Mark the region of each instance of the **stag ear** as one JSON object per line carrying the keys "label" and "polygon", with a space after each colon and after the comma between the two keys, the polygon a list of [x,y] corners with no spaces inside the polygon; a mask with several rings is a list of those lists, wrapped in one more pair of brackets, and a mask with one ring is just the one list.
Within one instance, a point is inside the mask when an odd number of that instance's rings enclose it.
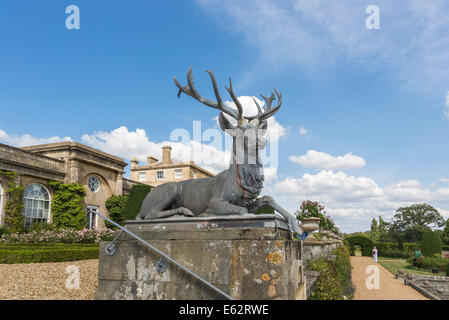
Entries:
{"label": "stag ear", "polygon": [[220,126],[223,131],[228,133],[232,135],[234,135],[230,133],[233,132],[234,127],[230,122],[224,115],[223,112],[220,112],[219,116],[219,120]]}

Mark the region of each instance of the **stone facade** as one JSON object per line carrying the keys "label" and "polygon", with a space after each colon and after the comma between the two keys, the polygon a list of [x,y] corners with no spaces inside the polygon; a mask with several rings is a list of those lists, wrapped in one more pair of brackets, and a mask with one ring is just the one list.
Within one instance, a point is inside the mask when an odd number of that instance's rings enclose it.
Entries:
{"label": "stone facade", "polygon": [[[56,143],[18,148],[0,144],[0,170],[18,172],[17,182],[25,188],[33,184],[41,185],[48,191],[51,200],[54,192],[48,184],[49,179],[66,183],[80,183],[86,188],[86,197],[84,202],[85,208],[96,208],[100,213],[108,215],[104,202],[112,195],[120,195],[128,192],[132,185],[138,182],[123,178],[124,170],[127,163],[122,159],[106,153],[75,142]],[[4,209],[6,197],[7,181],[4,177],[0,177],[0,225],[5,221]],[[88,186],[90,177],[94,177],[99,180],[98,190],[92,191]],[[95,227],[104,227],[104,222],[101,218],[95,221]],[[48,222],[52,222],[51,208]]]}
{"label": "stone facade", "polygon": [[147,164],[139,167],[139,163],[134,157],[131,161],[131,179],[143,183],[155,186],[169,182],[176,182],[185,180],[211,177],[214,175],[206,170],[196,165],[193,161],[187,162],[182,162],[171,158],[171,147],[167,146],[162,148],[162,161],[160,161],[154,157],[150,156],[147,159]]}
{"label": "stone facade", "polygon": [[[294,300],[306,300],[306,280],[303,268],[302,242],[293,240],[285,222],[275,215],[261,215],[186,218],[182,217],[167,219],[136,221],[126,221],[126,228],[169,256],[176,261],[235,299],[244,300],[253,299]],[[116,252],[112,255],[105,255],[106,242],[100,246],[99,277],[98,288],[95,299],[167,300],[178,299],[197,300],[224,299],[221,295],[214,291],[171,263],[166,270],[158,270],[159,255],[129,235],[123,233],[116,243]]]}

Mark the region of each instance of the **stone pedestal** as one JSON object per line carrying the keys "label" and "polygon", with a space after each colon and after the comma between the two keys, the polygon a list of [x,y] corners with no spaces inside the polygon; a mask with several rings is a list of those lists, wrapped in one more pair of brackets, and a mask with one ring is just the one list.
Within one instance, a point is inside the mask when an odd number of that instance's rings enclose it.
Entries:
{"label": "stone pedestal", "polygon": [[[126,221],[126,228],[145,240],[172,258],[235,299],[306,299],[301,242],[292,240],[290,231],[284,221],[272,214],[262,215],[230,216],[226,217],[199,217],[195,218],[177,217],[166,219],[143,221]],[[128,235],[123,233],[116,243],[116,253],[112,256],[107,256],[104,252],[106,242],[100,245],[98,288],[94,299],[196,299],[223,299],[223,297],[176,266],[169,263],[166,271],[160,273],[155,269],[160,256],[149,248]]]}

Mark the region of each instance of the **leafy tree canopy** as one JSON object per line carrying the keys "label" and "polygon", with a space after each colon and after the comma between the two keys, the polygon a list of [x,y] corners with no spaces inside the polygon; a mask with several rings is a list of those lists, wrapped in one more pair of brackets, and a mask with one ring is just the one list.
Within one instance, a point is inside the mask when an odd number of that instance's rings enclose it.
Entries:
{"label": "leafy tree canopy", "polygon": [[432,229],[439,228],[443,226],[445,222],[444,218],[441,215],[436,209],[429,205],[425,203],[421,204],[417,204],[407,207],[402,207],[397,210],[394,216],[392,221],[391,228],[396,231],[402,232],[406,232],[407,229],[413,228],[417,229],[417,226],[426,227]]}

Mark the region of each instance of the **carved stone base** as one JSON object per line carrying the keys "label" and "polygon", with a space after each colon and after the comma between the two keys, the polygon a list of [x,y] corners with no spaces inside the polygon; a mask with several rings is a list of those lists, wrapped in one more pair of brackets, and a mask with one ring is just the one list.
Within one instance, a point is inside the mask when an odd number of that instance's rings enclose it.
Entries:
{"label": "carved stone base", "polygon": [[[283,220],[273,215],[248,215],[242,216],[186,218],[184,217],[173,217],[169,219],[142,221],[126,221],[126,228],[145,240],[212,284],[236,299],[305,299],[305,280],[302,267],[302,242],[291,240],[291,233]],[[106,243],[101,244],[100,251],[98,288],[95,299],[192,299],[196,300],[207,299],[223,299],[222,296],[174,265],[168,263],[167,271],[159,272],[157,266],[160,256],[127,234],[123,234],[116,243],[116,253],[108,257],[104,252]]]}

